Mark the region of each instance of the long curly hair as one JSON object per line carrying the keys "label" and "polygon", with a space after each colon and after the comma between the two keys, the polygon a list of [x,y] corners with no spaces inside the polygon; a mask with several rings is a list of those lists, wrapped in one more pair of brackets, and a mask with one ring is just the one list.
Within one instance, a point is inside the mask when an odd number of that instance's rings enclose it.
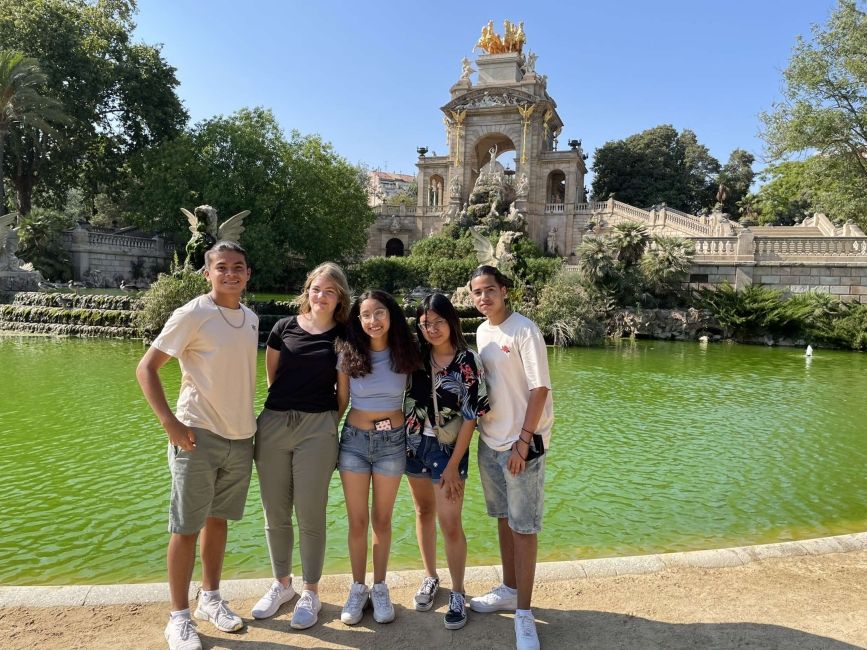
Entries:
{"label": "long curly hair", "polygon": [[337,339],[336,348],[342,359],[340,369],[346,374],[355,378],[367,375],[372,371],[370,348],[370,338],[364,330],[360,318],[361,304],[368,299],[376,300],[386,308],[389,314],[389,328],[387,334],[387,342],[390,352],[391,368],[395,373],[410,374],[422,366],[419,350],[402,311],[393,297],[386,292],[379,290],[371,290],[363,293],[353,302],[346,326],[346,339]]}
{"label": "long curly hair", "polygon": [[456,351],[467,350],[469,346],[461,330],[460,320],[456,310],[448,298],[440,293],[434,293],[426,296],[416,308],[416,333],[423,356],[429,354],[431,345],[426,340],[419,324],[421,317],[429,312],[434,312],[445,320],[449,327],[450,333],[450,343],[455,347]]}

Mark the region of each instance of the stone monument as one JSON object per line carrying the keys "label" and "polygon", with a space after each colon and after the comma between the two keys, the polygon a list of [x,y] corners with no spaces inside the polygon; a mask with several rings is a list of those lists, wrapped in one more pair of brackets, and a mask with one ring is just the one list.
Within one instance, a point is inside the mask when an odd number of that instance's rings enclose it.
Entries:
{"label": "stone monument", "polygon": [[0,217],[0,291],[38,291],[38,285],[43,279],[40,273],[22,264],[20,259],[15,254],[18,249],[19,239],[18,232],[20,227],[15,227],[17,216],[16,212]]}

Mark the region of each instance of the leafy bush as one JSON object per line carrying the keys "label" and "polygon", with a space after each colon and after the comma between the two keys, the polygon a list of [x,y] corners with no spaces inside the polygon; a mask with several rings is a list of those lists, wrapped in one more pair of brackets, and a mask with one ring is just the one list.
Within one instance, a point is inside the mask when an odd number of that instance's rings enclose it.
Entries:
{"label": "leafy bush", "polygon": [[171,274],[162,274],[141,297],[141,310],[136,313],[135,325],[140,335],[145,341],[149,341],[156,337],[174,310],[209,290],[209,284],[201,273],[179,265],[176,257]]}
{"label": "leafy bush", "polygon": [[393,294],[401,290],[406,291],[424,283],[425,277],[418,260],[411,257],[372,257],[352,267],[347,270],[348,280],[354,292],[360,293],[369,289],[380,289]]}
{"label": "leafy bush", "polygon": [[582,279],[579,273],[563,269],[558,272],[549,283],[541,289],[537,306],[532,315],[546,337],[557,346],[580,345],[589,345],[597,342],[604,336],[604,311],[600,303],[587,295],[582,285]]}
{"label": "leafy bush", "polygon": [[72,266],[62,242],[62,233],[75,225],[74,219],[57,211],[36,208],[23,218],[19,232],[19,247],[16,254],[21,260],[31,263],[46,279],[65,282],[72,279]]}

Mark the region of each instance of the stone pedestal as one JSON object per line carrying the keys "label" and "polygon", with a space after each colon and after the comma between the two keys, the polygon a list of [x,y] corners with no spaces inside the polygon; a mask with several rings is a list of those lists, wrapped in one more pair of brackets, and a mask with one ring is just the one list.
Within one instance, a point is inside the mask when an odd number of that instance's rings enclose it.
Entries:
{"label": "stone pedestal", "polygon": [[38,284],[42,279],[41,274],[37,271],[13,270],[0,270],[0,292],[35,291],[39,290]]}
{"label": "stone pedestal", "polygon": [[476,61],[478,68],[478,80],[477,85],[492,85],[513,84],[522,80],[523,76],[520,66],[520,54],[516,52],[482,55]]}

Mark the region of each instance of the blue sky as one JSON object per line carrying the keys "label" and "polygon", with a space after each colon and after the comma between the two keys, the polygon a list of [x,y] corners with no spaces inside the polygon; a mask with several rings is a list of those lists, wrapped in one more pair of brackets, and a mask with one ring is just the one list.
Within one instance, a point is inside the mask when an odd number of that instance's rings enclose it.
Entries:
{"label": "blue sky", "polygon": [[415,173],[416,147],[423,144],[439,154],[446,153],[440,107],[449,100],[449,87],[460,77],[460,60],[471,53],[483,25],[493,18],[499,34],[503,20],[524,21],[528,48],[539,54],[536,72],[549,75],[548,90],[565,125],[560,142],[579,137],[590,156],[600,145],[664,123],[696,131],[698,138],[724,164],[733,148],[745,148],[762,160],[759,113],[780,98],[782,75],[798,35],[809,37],[811,24],[825,24],[835,0],[765,0],[712,2],[703,0],[647,0],[539,2],[477,1],[428,3],[247,1],[211,0],[139,0],[137,37],[147,43],[163,43],[163,54],[181,79],[179,93],[194,122],[257,104],[273,110],[284,129],[319,134],[347,159],[390,171]]}

